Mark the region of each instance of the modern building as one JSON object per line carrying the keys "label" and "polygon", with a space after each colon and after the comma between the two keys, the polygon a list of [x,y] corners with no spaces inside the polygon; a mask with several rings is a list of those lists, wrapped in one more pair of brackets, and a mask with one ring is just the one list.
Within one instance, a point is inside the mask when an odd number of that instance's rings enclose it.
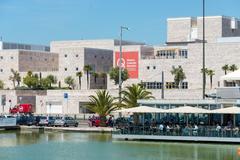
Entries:
{"label": "modern building", "polygon": [[50,47],[49,46],[39,45],[27,44],[19,43],[7,42],[0,40],[0,50],[16,49],[29,50],[45,51],[50,51]]}
{"label": "modern building", "polygon": [[12,89],[13,87],[13,83],[8,78],[12,75],[11,70],[12,69],[19,72],[22,78],[23,77],[24,77],[28,71],[31,71],[35,73],[40,74],[41,73],[43,77],[49,74],[57,75],[59,68],[59,54],[49,52],[41,51],[25,50],[15,49],[8,49],[4,50],[0,50],[0,78],[4,83],[5,89]]}
{"label": "modern building", "polygon": [[[65,41],[55,41],[51,42],[50,47],[51,52],[27,50],[12,50],[4,49],[0,51],[0,57],[2,73],[0,72],[0,79],[6,83],[7,88],[11,88],[11,82],[8,80],[11,67],[20,72],[26,73],[30,69],[36,72],[44,72],[44,75],[51,74],[56,75],[62,86],[66,85],[63,80],[68,76],[72,76],[75,80],[75,90],[51,90],[43,92],[36,92],[28,93],[21,91],[6,90],[0,91],[0,95],[5,95],[8,103],[9,98],[12,104],[22,102],[26,102],[24,96],[29,97],[35,97],[36,112],[40,113],[42,112],[47,113],[54,112],[49,108],[54,108],[54,104],[63,113],[82,113],[82,107],[88,100],[88,96],[95,93],[95,89],[106,88],[114,95],[118,94],[117,86],[109,78],[103,79],[95,78],[92,73],[90,80],[90,89],[87,88],[87,79],[86,72],[83,72],[84,65],[90,65],[96,73],[108,72],[112,67],[120,65],[119,54],[119,40],[109,40],[87,40]],[[169,18],[167,21],[167,40],[165,44],[157,46],[150,46],[143,43],[123,41],[123,57],[121,65],[127,69],[129,73],[129,79],[122,84],[125,86],[134,83],[142,83],[158,100],[149,102],[139,101],[139,103],[160,106],[177,103],[176,106],[189,104],[209,107],[218,107],[214,100],[210,100],[202,101],[202,75],[201,71],[202,67],[202,17],[186,17],[184,18]],[[240,20],[231,17],[221,16],[210,16],[206,18],[206,44],[206,68],[213,70],[212,85],[210,83],[210,76],[207,75],[206,84],[206,94],[215,93],[217,88],[221,86],[220,77],[225,74],[221,67],[227,64],[234,64],[240,67],[239,63],[240,45]],[[178,89],[174,83],[174,77],[171,73],[172,67],[182,67],[186,77],[181,83]],[[83,73],[81,91],[78,83],[78,78],[75,74],[81,70]],[[70,96],[66,99],[63,95],[66,93]],[[164,90],[164,97],[162,94],[162,87]],[[180,102],[178,99],[186,100]]]}

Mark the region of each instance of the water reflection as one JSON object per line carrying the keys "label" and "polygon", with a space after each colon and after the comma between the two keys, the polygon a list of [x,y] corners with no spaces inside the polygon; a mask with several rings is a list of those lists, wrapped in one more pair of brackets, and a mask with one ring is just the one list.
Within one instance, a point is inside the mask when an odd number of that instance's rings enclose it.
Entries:
{"label": "water reflection", "polygon": [[86,133],[58,132],[39,132],[33,129],[32,131],[0,132],[0,159],[19,160],[19,157],[37,160],[45,160],[49,159],[54,160],[61,160],[67,157],[69,160],[74,159],[79,159],[80,156],[84,159],[93,160],[105,159],[134,160],[136,159],[141,160],[156,159],[165,160],[169,159],[170,160],[174,159],[183,160],[220,160],[227,159],[235,160],[239,159],[237,152],[238,145],[207,144],[189,143],[174,143],[152,142],[122,141],[112,141],[110,134]]}

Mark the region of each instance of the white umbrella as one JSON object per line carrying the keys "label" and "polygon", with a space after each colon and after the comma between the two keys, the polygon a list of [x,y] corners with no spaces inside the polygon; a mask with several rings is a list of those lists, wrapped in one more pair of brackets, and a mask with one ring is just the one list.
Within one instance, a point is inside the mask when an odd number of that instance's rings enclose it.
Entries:
{"label": "white umbrella", "polygon": [[119,113],[166,113],[165,110],[158,108],[151,107],[147,106],[138,106],[140,107],[136,107],[124,109],[114,111],[112,112]]}
{"label": "white umbrella", "polygon": [[240,114],[240,107],[233,106],[233,107],[222,108],[213,110],[212,109],[211,113],[220,114]]}
{"label": "white umbrella", "polygon": [[234,107],[229,107],[217,109],[211,111],[212,113],[217,114],[233,114],[233,123],[235,127],[236,123],[235,125],[236,121],[235,119],[236,119],[235,113],[236,114],[240,114],[240,107],[232,106]]}
{"label": "white umbrella", "polygon": [[240,80],[240,68],[239,70],[235,71],[221,77],[220,79],[223,80],[229,81]]}
{"label": "white umbrella", "polygon": [[188,114],[186,113],[191,114],[200,114],[211,113],[210,110],[200,108],[196,107],[186,106],[182,106],[184,107],[180,107],[166,110],[166,113],[184,113]]}

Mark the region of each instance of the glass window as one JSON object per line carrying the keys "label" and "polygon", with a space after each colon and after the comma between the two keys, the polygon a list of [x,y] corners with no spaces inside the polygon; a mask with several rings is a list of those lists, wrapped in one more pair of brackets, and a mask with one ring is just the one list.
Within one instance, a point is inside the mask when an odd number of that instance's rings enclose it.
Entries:
{"label": "glass window", "polygon": [[148,71],[150,68],[150,66],[147,66]]}
{"label": "glass window", "polygon": [[76,58],[77,57],[80,55],[76,54]]}
{"label": "glass window", "polygon": [[153,69],[156,69],[156,66],[153,66]]}
{"label": "glass window", "polygon": [[67,71],[67,68],[64,68],[65,71]]}
{"label": "glass window", "polygon": [[76,71],[78,71],[78,67],[76,67]]}
{"label": "glass window", "polygon": [[67,54],[65,54],[64,57],[67,57]]}

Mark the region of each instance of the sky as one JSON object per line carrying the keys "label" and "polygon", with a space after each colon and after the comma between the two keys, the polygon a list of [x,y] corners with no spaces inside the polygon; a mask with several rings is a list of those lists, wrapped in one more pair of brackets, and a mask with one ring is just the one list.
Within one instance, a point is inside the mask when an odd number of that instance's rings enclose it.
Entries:
{"label": "sky", "polygon": [[[166,40],[166,19],[173,17],[202,16],[202,0],[0,0],[0,36],[4,41],[47,45],[54,40],[69,40],[92,39],[119,39],[120,26],[126,26],[130,28],[130,31],[124,32],[123,39],[148,43],[146,44],[156,45],[164,43]],[[206,0],[206,15],[212,16],[217,15],[240,17],[240,0]]]}

